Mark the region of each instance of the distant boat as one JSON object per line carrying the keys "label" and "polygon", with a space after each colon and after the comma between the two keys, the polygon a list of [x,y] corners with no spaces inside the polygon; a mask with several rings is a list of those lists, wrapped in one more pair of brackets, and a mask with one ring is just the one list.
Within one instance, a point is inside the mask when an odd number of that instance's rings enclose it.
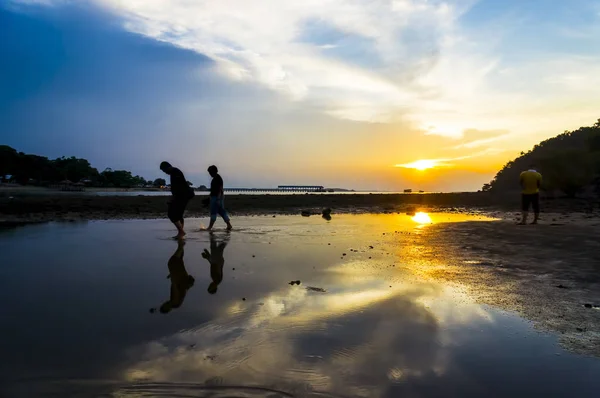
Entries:
{"label": "distant boat", "polygon": [[402,192],[407,193],[412,193],[412,189],[404,189],[404,191]]}

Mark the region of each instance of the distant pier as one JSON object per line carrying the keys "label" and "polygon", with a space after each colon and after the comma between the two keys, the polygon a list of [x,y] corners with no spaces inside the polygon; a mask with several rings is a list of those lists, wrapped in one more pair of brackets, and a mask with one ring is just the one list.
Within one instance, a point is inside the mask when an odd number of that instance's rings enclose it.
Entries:
{"label": "distant pier", "polygon": [[271,192],[275,193],[296,192],[327,192],[323,186],[297,185],[281,185],[276,188],[224,188],[224,191],[229,192],[252,192],[267,193]]}

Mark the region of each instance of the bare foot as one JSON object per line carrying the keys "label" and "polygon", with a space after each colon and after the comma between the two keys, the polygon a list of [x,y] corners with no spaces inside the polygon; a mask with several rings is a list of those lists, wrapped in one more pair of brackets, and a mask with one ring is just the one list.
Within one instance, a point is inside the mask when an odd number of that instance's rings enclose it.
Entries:
{"label": "bare foot", "polygon": [[184,232],[182,233],[180,233],[173,237],[173,239],[178,240],[183,240],[185,237],[186,233]]}

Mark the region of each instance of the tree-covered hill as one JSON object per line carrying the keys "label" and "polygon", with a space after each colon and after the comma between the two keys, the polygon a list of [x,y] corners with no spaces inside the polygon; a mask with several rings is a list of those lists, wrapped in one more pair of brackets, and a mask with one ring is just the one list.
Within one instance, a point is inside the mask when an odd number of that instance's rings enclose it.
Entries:
{"label": "tree-covered hill", "polygon": [[501,169],[490,183],[483,186],[483,191],[511,191],[518,190],[519,174],[533,165],[543,174],[543,191],[560,192],[572,197],[591,186],[597,186],[600,174],[600,118],[593,126],[580,128],[573,131],[567,131],[555,137],[543,141],[527,152],[522,152],[520,156],[509,162]]}

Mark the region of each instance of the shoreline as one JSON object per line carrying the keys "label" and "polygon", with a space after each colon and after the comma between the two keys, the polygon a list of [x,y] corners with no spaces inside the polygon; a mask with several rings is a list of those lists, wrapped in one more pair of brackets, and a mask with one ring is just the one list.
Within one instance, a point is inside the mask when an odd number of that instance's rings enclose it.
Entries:
{"label": "shoreline", "polygon": [[[501,195],[485,193],[449,193],[433,194],[338,194],[322,195],[318,194],[290,195],[225,195],[225,206],[232,216],[272,215],[298,215],[305,212],[320,216],[323,209],[330,208],[333,214],[400,213],[419,211],[479,212],[492,213],[506,212],[511,214],[520,212],[520,196],[512,194]],[[144,219],[166,218],[168,196],[96,196],[72,194],[66,195],[57,194],[53,195],[26,195],[10,197],[0,197],[0,223],[30,223],[54,221],[87,220]],[[589,218],[600,218],[600,212],[597,199],[543,199],[542,204],[542,213],[566,214],[571,213],[584,213]],[[190,218],[207,217],[208,209],[202,205],[202,197],[198,196],[188,204],[185,216]]]}

